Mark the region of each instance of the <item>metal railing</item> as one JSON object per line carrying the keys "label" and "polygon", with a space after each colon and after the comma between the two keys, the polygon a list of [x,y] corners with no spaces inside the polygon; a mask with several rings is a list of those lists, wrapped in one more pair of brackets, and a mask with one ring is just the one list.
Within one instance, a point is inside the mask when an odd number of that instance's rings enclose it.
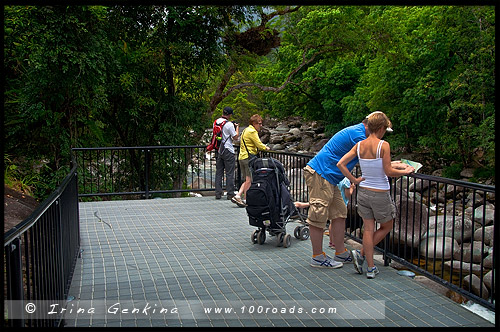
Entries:
{"label": "metal railing", "polygon": [[79,197],[95,197],[118,196],[122,198],[146,198],[179,196],[180,193],[213,191],[215,187],[215,151],[207,152],[204,146],[145,146],[141,147],[113,147],[91,148],[73,148],[72,152],[79,167]]}
{"label": "metal railing", "polygon": [[[425,276],[490,309],[494,309],[495,282],[494,267],[496,261],[493,238],[496,215],[488,219],[487,214],[488,199],[494,198],[495,187],[415,173],[409,176],[391,180],[391,194],[398,208],[393,230],[375,250],[382,252],[386,265],[391,259],[417,273]],[[132,195],[138,198],[169,197],[188,192],[215,192],[215,156],[213,152],[207,153],[204,146],[159,146],[152,147],[72,149],[79,167],[79,198]],[[282,161],[290,181],[290,193],[294,201],[308,201],[307,187],[302,174],[304,165],[314,156],[271,151],[261,152],[261,156],[270,156]],[[357,212],[357,191],[349,202],[346,235],[356,241],[362,242],[362,221]],[[236,183],[238,187],[241,182],[238,164],[236,170]],[[359,173],[359,168],[355,168],[354,173]]]}
{"label": "metal railing", "polygon": [[[2,326],[37,327],[48,327],[61,326],[63,321],[62,314],[53,314],[49,317],[47,307],[52,304],[61,307],[65,306],[77,258],[79,254],[80,242],[77,177],[76,164],[57,189],[26,219],[4,234],[4,298],[5,312]],[[45,306],[43,310],[37,309],[33,314],[29,313],[31,306],[35,304]]]}
{"label": "metal railing", "polygon": [[[383,253],[386,266],[393,260],[419,274],[427,277],[475,302],[493,310],[495,309],[495,266],[497,259],[494,248],[494,228],[497,221],[493,206],[488,207],[488,200],[494,200],[495,187],[463,181],[415,173],[407,177],[391,178],[391,195],[396,203],[397,213],[392,231],[376,249]],[[356,211],[357,193],[356,191],[349,207],[349,214],[346,223],[347,235],[358,242],[362,241],[361,229],[362,221]],[[359,173],[359,167],[352,171],[357,177]]]}

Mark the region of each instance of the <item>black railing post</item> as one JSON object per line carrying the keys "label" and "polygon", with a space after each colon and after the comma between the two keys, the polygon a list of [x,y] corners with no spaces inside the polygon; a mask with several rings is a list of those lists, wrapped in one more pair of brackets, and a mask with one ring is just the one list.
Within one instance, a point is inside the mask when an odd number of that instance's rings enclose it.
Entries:
{"label": "black railing post", "polygon": [[[21,242],[19,237],[16,237],[11,243],[8,247],[9,249],[9,259],[10,265],[8,268],[10,280],[10,291],[9,289],[10,297],[8,300],[10,300],[9,307],[10,310],[9,315],[14,316],[18,314],[23,312],[23,288],[21,248]],[[24,326],[24,319],[13,319],[11,326],[22,327]]]}
{"label": "black railing post", "polygon": [[384,266],[389,266],[391,260],[388,256],[388,248],[390,240],[390,233],[388,233],[384,239],[384,243],[383,256]]}
{"label": "black railing post", "polygon": [[149,197],[149,149],[146,149],[144,150],[145,154],[145,177],[145,198],[148,199]]}

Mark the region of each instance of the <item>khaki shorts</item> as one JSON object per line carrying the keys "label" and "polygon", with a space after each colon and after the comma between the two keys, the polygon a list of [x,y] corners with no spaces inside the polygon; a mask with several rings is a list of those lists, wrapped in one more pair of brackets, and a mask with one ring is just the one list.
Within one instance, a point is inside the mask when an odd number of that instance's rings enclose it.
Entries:
{"label": "khaki shorts", "polygon": [[389,191],[385,192],[376,192],[362,187],[358,187],[357,200],[357,204],[358,214],[364,219],[373,219],[379,223],[384,223],[396,218],[396,208]]}
{"label": "khaki shorts", "polygon": [[345,203],[337,186],[330,183],[322,177],[309,166],[304,167],[304,177],[308,188],[310,205],[308,214],[307,223],[313,226],[324,229],[326,226],[328,220],[333,220],[339,218],[347,219],[347,208]]}
{"label": "khaki shorts", "polygon": [[249,158],[245,158],[247,159],[240,159],[239,161],[241,176],[242,181],[245,181],[247,176],[252,180],[252,172],[250,171],[249,164]]}

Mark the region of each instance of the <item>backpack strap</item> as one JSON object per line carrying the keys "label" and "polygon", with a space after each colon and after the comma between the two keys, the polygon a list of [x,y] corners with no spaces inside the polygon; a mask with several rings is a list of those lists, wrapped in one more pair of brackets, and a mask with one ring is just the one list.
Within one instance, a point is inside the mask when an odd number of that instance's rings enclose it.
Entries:
{"label": "backpack strap", "polygon": [[[227,119],[226,119],[220,124],[221,128],[221,139],[223,136],[223,129],[226,123],[230,121]],[[221,146],[218,148],[220,149],[225,146],[225,142],[229,139],[230,136],[228,136],[225,140],[221,140]]]}
{"label": "backpack strap", "polygon": [[[249,159],[250,157],[250,155],[252,154],[250,154],[245,142],[244,137],[243,139],[243,135],[248,127],[244,129],[242,134],[241,136],[241,140],[243,143],[247,152],[248,156]],[[257,152],[258,154],[258,151]]]}

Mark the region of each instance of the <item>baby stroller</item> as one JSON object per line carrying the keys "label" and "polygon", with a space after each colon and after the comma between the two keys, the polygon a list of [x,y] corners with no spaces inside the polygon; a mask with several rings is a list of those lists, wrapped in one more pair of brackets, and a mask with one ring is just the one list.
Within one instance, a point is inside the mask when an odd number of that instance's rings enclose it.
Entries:
{"label": "baby stroller", "polygon": [[301,224],[295,228],[294,235],[297,239],[306,240],[309,238],[309,229],[303,217],[299,212],[292,200],[289,190],[289,181],[285,173],[283,165],[276,159],[270,158],[256,158],[250,161],[249,165],[252,172],[252,183],[246,194],[246,209],[250,225],[258,227],[252,234],[251,239],[252,243],[264,244],[266,237],[266,231],[272,236],[277,236],[277,246],[289,247],[291,244],[291,238],[290,234],[286,234],[286,225],[290,220],[292,216],[298,216]]}

